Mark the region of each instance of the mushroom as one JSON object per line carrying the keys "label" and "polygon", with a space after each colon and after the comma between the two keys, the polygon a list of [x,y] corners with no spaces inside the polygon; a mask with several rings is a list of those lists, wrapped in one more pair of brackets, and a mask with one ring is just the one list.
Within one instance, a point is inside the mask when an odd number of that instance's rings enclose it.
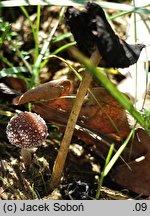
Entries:
{"label": "mushroom", "polygon": [[[111,27],[107,20],[104,12],[102,8],[97,4],[88,2],[84,10],[79,10],[73,7],[68,7],[65,14],[66,22],[70,28],[79,49],[82,53],[89,57],[91,62],[96,66],[108,67],[121,68],[129,67],[129,65],[136,63],[139,57],[141,50],[144,48],[144,44],[130,45],[125,42],[125,41],[120,39],[115,33]],[[79,113],[88,89],[92,81],[92,75],[87,72],[84,76],[78,90],[75,101],[72,108],[67,124],[65,132],[60,147],[58,154],[55,161],[52,174],[49,185],[50,191],[59,186],[64,167],[70,144]],[[76,53],[72,51],[73,55]]]}
{"label": "mushroom", "polygon": [[128,67],[133,64],[136,63],[139,57],[142,50],[145,46],[144,44],[129,44],[125,41],[120,38],[116,35],[108,21],[102,8],[97,4],[93,2],[88,2],[85,9],[81,11],[71,6],[67,10],[65,15],[66,17],[66,21],[69,26],[72,33],[79,49],[82,53],[89,57],[91,57],[96,47],[97,47],[100,55],[101,55],[102,59],[99,64],[101,66],[107,68],[113,67],[114,68],[123,68]]}
{"label": "mushroom", "polygon": [[6,129],[6,132],[9,142],[14,145],[21,148],[21,155],[24,162],[25,166],[29,166],[31,162],[31,152],[28,150],[30,149],[37,146],[41,145],[44,140],[46,139],[48,132],[46,124],[43,118],[39,117],[41,116],[35,113],[24,111],[26,112],[22,112],[12,117],[9,122]]}

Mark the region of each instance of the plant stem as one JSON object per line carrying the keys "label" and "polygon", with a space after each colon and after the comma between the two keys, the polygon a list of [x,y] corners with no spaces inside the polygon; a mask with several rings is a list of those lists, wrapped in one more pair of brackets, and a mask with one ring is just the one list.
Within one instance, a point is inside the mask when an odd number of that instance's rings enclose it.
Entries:
{"label": "plant stem", "polygon": [[31,80],[31,84],[30,82],[31,87],[32,87],[39,82],[38,77],[39,79],[40,67],[41,63],[44,56],[52,39],[53,36],[56,31],[57,28],[63,16],[65,9],[65,7],[62,7],[62,9],[60,11],[58,19],[51,31],[48,37],[44,43],[42,48],[37,58],[35,63],[34,63],[32,75]]}
{"label": "plant stem", "polygon": [[103,182],[105,175],[105,170],[108,164],[109,163],[113,153],[114,148],[114,144],[111,144],[107,157],[105,161],[105,165],[104,166],[103,171],[101,171],[100,179],[99,180],[97,189],[96,194],[96,199],[99,199],[100,195]]}
{"label": "plant stem", "polygon": [[[84,78],[83,78],[78,90],[75,101],[72,108],[67,124],[63,139],[61,143],[59,151],[54,164],[53,171],[52,175],[50,180],[49,189],[52,190],[59,186],[65,163],[69,148],[70,143],[73,135],[74,130],[80,111],[86,94],[88,89],[90,86],[92,80],[92,76],[90,73],[86,72]],[[93,52],[93,53],[90,59],[91,61],[94,65],[98,65],[101,59],[101,57],[97,49]]]}

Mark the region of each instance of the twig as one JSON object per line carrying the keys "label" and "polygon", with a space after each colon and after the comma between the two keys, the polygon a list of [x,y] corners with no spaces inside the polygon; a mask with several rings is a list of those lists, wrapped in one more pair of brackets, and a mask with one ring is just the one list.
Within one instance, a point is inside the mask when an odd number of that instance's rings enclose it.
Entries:
{"label": "twig", "polygon": [[[65,163],[69,148],[70,143],[73,135],[74,130],[80,111],[86,94],[88,89],[90,86],[92,79],[92,75],[88,72],[86,72],[84,77],[79,87],[78,92],[69,117],[64,135],[63,139],[61,143],[59,151],[54,164],[53,171],[50,181],[49,186],[50,191],[51,191],[57,187],[59,186]],[[98,65],[101,59],[101,57],[98,50],[96,49],[93,53],[90,59],[91,62],[96,66]]]}

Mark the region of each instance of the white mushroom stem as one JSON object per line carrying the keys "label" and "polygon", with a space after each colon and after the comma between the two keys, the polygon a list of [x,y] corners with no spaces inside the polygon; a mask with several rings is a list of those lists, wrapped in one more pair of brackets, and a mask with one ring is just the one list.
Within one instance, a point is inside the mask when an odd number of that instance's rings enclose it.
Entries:
{"label": "white mushroom stem", "polygon": [[31,151],[25,148],[22,148],[21,151],[22,160],[23,160],[25,167],[31,166],[30,165],[32,161],[32,156]]}

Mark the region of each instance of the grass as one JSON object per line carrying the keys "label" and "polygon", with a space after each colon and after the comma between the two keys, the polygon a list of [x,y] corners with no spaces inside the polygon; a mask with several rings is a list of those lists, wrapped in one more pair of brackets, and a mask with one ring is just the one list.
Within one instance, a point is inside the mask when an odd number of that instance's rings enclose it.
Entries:
{"label": "grass", "polygon": [[23,13],[26,17],[30,24],[30,28],[31,27],[34,40],[35,44],[34,53],[34,62],[35,62],[39,54],[39,49],[38,44],[39,46],[38,39],[38,35],[40,24],[40,9],[41,11],[40,6],[39,4],[37,7],[37,16],[36,25],[34,28],[34,24],[30,18],[30,16],[27,11],[25,7],[21,6],[20,9],[21,9]]}
{"label": "grass", "polygon": [[114,144],[111,144],[109,151],[106,158],[104,167],[100,174],[100,176],[97,189],[96,193],[96,197],[94,198],[98,199],[100,198],[102,185],[105,177],[106,177],[111,170],[114,165],[119,158],[122,153],[126,147],[130,140],[134,134],[135,128],[133,128],[128,136],[121,146],[119,148],[116,153],[112,156],[114,149]]}
{"label": "grass", "polygon": [[45,54],[52,39],[52,38],[55,33],[58,26],[61,20],[64,13],[65,9],[63,6],[59,14],[58,20],[50,33],[47,40],[45,41],[41,50],[33,67],[33,71],[31,81],[31,86],[33,86],[37,80],[37,82],[40,80],[38,80],[40,72],[40,65],[42,61],[42,60],[45,56]]}
{"label": "grass", "polygon": [[[6,7],[19,7],[26,18],[29,22],[33,37],[34,43],[33,51],[29,50],[26,54],[24,50],[20,50],[20,41],[17,41],[17,37],[16,33],[11,30],[11,23],[0,21],[1,32],[0,39],[0,48],[6,41],[13,49],[13,53],[17,56],[20,61],[17,66],[10,60],[5,56],[0,56],[1,60],[5,66],[4,68],[1,68],[0,74],[0,78],[4,78],[11,76],[23,79],[27,84],[28,89],[36,86],[40,84],[40,70],[46,67],[50,58],[57,58],[62,61],[66,63],[68,67],[72,69],[81,81],[81,76],[68,64],[66,60],[58,55],[67,49],[75,45],[75,42],[69,42],[57,48],[52,52],[51,51],[48,52],[50,45],[59,43],[71,37],[71,33],[69,32],[63,34],[58,36],[54,36],[62,21],[65,10],[65,6],[71,5],[74,6],[78,5],[83,6],[86,1],[78,1],[77,3],[74,1],[68,1],[64,0],[56,2],[51,0],[47,1],[41,0],[35,1],[31,0],[27,1],[23,0],[21,1],[13,0],[10,1],[1,1],[0,6],[1,10]],[[109,91],[112,95],[134,118],[136,122],[138,122],[150,135],[149,119],[150,113],[146,112],[144,115],[138,111],[126,96],[120,92],[110,80],[102,72],[89,62],[90,61],[79,53],[73,52],[79,62],[83,64],[88,72],[92,74],[96,78],[99,83],[103,85],[105,89]],[[57,4],[61,6],[61,7],[57,21],[47,37],[42,44],[39,44],[38,34],[40,29],[41,21],[41,10],[42,10],[40,5],[44,5],[48,6]],[[143,14],[150,14],[150,10],[147,8],[150,4],[139,7],[124,4],[105,2],[101,2],[101,5],[105,8],[109,8],[118,10],[122,11],[108,18],[111,20],[113,20],[119,17],[134,13],[135,39],[136,43],[136,13]],[[100,178],[96,195],[96,199],[100,199],[100,193],[103,182],[105,177],[110,171],[126,147],[133,134],[135,129],[132,129],[129,135],[115,154],[116,155],[112,156],[114,145],[112,144],[108,153],[103,170],[100,175]],[[36,22],[33,22],[30,17],[27,7],[29,5],[36,5],[37,10],[36,15]],[[32,62],[27,59],[31,59],[32,57]],[[41,45],[41,48],[38,46]]]}

